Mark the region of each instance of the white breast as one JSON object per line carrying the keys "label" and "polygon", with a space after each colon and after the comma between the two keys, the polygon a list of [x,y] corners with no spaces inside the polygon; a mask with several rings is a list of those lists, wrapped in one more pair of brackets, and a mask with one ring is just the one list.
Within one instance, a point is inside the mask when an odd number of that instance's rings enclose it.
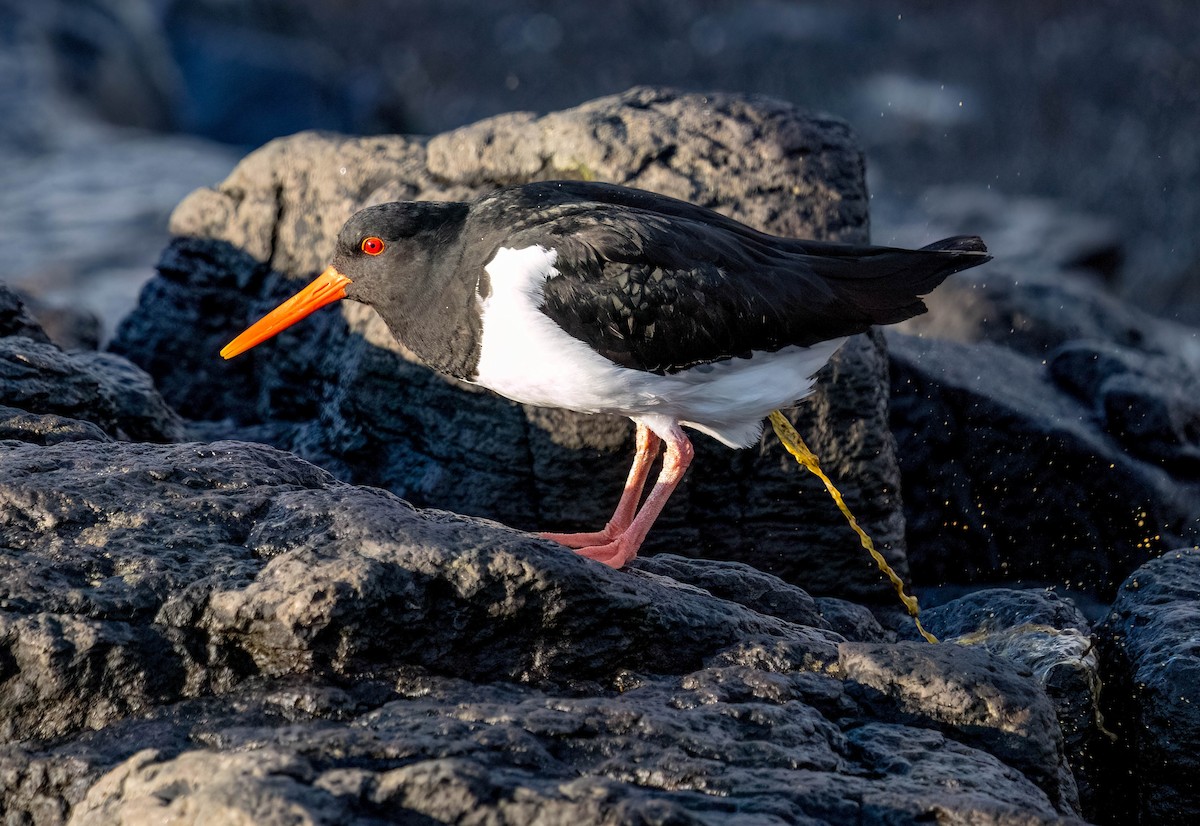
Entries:
{"label": "white breast", "polygon": [[830,340],[807,348],[790,346],[773,353],[755,352],[751,358],[735,358],[661,376],[620,366],[596,353],[585,343],[567,334],[541,311],[544,283],[560,274],[554,267],[558,254],[554,250],[536,246],[516,250],[502,247],[486,268],[492,287],[487,299],[479,298],[482,320],[481,352],[475,382],[518,402],[585,412],[621,414],[655,428],[659,422],[674,421],[710,435],[732,447],[744,447],[758,439],[764,416],[805,396],[812,390],[812,375],[826,363],[845,339]]}

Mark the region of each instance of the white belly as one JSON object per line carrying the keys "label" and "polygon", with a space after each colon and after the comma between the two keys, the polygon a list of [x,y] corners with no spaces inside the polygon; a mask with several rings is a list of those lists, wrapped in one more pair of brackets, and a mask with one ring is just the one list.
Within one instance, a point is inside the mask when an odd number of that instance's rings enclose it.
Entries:
{"label": "white belly", "polygon": [[556,252],[535,246],[519,250],[502,248],[486,268],[491,280],[491,295],[481,301],[482,319],[481,354],[475,382],[518,402],[585,412],[621,414],[654,427],[655,422],[674,421],[705,433],[732,447],[745,447],[759,438],[763,419],[771,410],[791,404],[812,392],[812,375],[826,363],[845,339],[830,340],[807,348],[791,346],[772,353],[754,352],[750,358],[734,358],[662,376],[620,366],[594,352],[587,344],[567,334],[541,311],[543,283],[556,275]]}

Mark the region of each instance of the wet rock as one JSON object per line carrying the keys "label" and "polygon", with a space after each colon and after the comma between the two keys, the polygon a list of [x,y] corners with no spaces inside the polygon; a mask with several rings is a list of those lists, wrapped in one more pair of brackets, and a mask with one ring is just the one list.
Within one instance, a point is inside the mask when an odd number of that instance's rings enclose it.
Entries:
{"label": "wet rock", "polygon": [[[274,142],[247,157],[221,186],[195,192],[176,209],[171,228],[181,237],[164,254],[160,276],[146,288],[139,309],[124,322],[111,348],[152,373],[170,403],[190,418],[205,420],[203,435],[262,439],[300,454],[348,481],[385,487],[415,503],[493,518],[521,528],[587,529],[608,519],[631,459],[631,427],[627,421],[522,407],[432,373],[408,360],[372,311],[348,302],[227,365],[215,354],[228,339],[323,267],[342,222],[361,205],[403,198],[470,198],[499,184],[540,178],[588,177],[644,187],[700,202],[777,233],[848,240],[865,239],[866,207],[861,158],[844,123],[768,99],[639,88],[545,116],[501,116],[426,140],[400,137],[347,138],[307,133]],[[881,578],[816,480],[796,466],[768,433],[757,447],[734,453],[700,436],[695,466],[651,535],[647,550],[742,560],[820,594],[889,597]],[[812,398],[791,414],[862,522],[899,571],[905,569],[893,447],[885,423],[886,390],[882,344],[878,336],[859,336],[845,345]]]}
{"label": "wet rock", "polygon": [[[910,556],[916,578],[928,582],[993,582],[997,580],[1066,584],[1105,599],[1131,570],[1168,548],[1195,542],[1200,535],[1200,484],[1188,465],[1189,448],[1161,446],[1187,434],[1186,424],[1172,431],[1169,416],[1149,420],[1141,428],[1160,434],[1157,448],[1127,449],[1125,434],[1098,405],[1117,389],[1110,381],[1093,395],[1085,372],[1061,369],[1083,347],[1111,351],[1115,346],[1075,344],[1058,351],[1059,369],[996,344],[966,345],[889,333],[892,374],[891,423],[899,442]],[[1139,378],[1140,398],[1158,399],[1167,411],[1177,399],[1178,382],[1164,380],[1147,371],[1127,374]]]}
{"label": "wet rock", "polygon": [[1102,341],[1083,341],[1068,342],[1050,354],[1047,369],[1055,383],[1089,405],[1100,426],[1130,454],[1147,463],[1158,465],[1174,476],[1192,479],[1200,476],[1200,385],[1200,371],[1189,366],[1176,349],[1151,353]]}
{"label": "wet rock", "polygon": [[53,344],[19,335],[0,337],[0,405],[9,412],[3,415],[3,427],[14,436],[26,431],[34,441],[43,442],[77,438],[94,438],[97,429],[108,437],[162,442],[180,440],[183,435],[182,420],[162,400],[148,375],[120,356],[86,351],[65,353]]}
{"label": "wet rock", "polygon": [[981,590],[924,611],[922,617],[927,628],[945,642],[979,647],[1007,660],[1034,677],[1052,703],[1062,737],[1070,777],[1062,777],[1062,788],[1069,790],[1072,782],[1078,789],[1079,803],[1085,813],[1095,816],[1102,813],[1097,786],[1110,751],[1110,732],[1105,728],[1100,709],[1102,686],[1099,660],[1088,621],[1072,601],[1045,589],[1018,590],[994,588]]}
{"label": "wet rock", "polygon": [[0,284],[0,337],[21,336],[40,343],[49,343],[49,338],[39,324],[34,320],[22,298],[6,286]]}
{"label": "wet rock", "polygon": [[1104,800],[1113,822],[1181,824],[1193,823],[1200,814],[1200,795],[1193,780],[1199,767],[1196,746],[1200,738],[1200,551],[1191,548],[1172,551],[1138,568],[1121,587],[1112,611],[1098,631],[1105,678],[1106,720],[1117,736]]}
{"label": "wet rock", "polygon": [[851,695],[889,721],[935,729],[983,749],[1018,769],[1042,788],[1063,812],[1078,807],[1077,790],[1065,757],[1052,703],[1030,678],[1029,672],[1019,670],[1014,664],[981,649],[948,644],[932,645],[920,641],[889,644],[844,642],[839,648],[838,672],[850,683]]}

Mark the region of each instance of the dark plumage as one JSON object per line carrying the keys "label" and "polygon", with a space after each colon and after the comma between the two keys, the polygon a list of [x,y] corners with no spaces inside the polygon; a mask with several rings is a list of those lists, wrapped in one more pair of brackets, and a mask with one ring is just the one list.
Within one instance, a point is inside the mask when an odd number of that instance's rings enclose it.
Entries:
{"label": "dark plumage", "polygon": [[[545,182],[502,188],[472,203],[392,203],[363,209],[341,231],[332,266],[301,294],[242,335],[222,353],[230,358],[330,301],[344,296],[373,305],[398,339],[433,368],[528,403],[629,415],[638,425],[638,456],[614,520],[599,534],[550,535],[592,557],[620,566],[631,558],[690,460],[691,446],[679,425],[694,427],[736,447],[752,442],[769,410],[801,398],[811,390],[811,376],[847,336],[924,312],[922,297],[952,273],[988,261],[984,244],[974,236],[953,237],[919,250],[802,241],[769,236],[705,208],[655,194],[607,184],[579,182]],[[640,512],[637,504],[660,439],[668,444],[662,475]]]}

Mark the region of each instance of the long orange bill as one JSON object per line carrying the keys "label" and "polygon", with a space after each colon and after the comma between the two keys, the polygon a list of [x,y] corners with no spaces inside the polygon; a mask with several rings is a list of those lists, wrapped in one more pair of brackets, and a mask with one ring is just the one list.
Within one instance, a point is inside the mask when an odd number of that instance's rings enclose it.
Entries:
{"label": "long orange bill", "polygon": [[300,292],[288,299],[234,339],[219,352],[224,359],[232,358],[268,339],[322,307],[345,297],[345,289],[351,280],[331,266]]}

